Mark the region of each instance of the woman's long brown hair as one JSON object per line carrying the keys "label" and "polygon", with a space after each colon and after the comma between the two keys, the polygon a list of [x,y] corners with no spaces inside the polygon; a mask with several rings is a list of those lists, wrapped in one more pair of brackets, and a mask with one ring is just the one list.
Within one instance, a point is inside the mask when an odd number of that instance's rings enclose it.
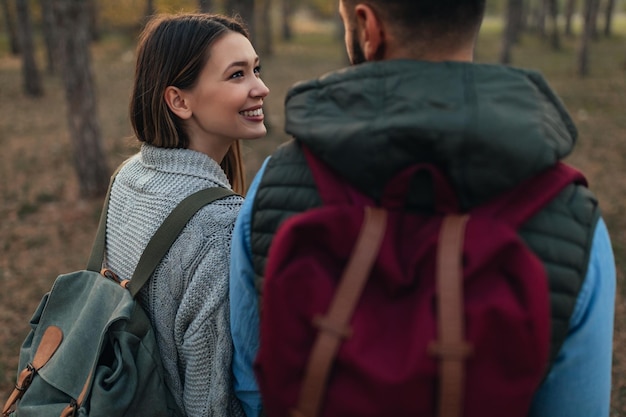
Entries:
{"label": "woman's long brown hair", "polygon": [[[195,84],[210,55],[210,49],[213,43],[229,32],[237,32],[249,38],[247,30],[241,22],[221,15],[201,14],[182,14],[180,15],[158,15],[150,20],[140,36],[138,48],[134,83],[130,103],[130,120],[137,139],[153,146],[167,148],[189,148],[189,138],[183,127],[182,121],[169,109],[164,99],[165,89],[169,86],[174,86],[180,89],[191,89]],[[245,181],[240,143],[238,139],[233,144],[220,164],[235,192],[243,194]]]}

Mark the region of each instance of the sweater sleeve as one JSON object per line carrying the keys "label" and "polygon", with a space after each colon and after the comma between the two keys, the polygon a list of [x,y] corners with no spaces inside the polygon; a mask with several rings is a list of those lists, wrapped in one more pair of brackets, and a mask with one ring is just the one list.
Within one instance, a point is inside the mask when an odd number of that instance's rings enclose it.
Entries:
{"label": "sweater sleeve", "polygon": [[214,231],[207,239],[201,255],[191,267],[191,274],[176,317],[174,335],[178,351],[178,367],[183,389],[183,402],[187,417],[244,415],[233,393],[231,372],[232,350],[232,342],[229,323],[228,278],[230,239],[233,223],[207,228]]}

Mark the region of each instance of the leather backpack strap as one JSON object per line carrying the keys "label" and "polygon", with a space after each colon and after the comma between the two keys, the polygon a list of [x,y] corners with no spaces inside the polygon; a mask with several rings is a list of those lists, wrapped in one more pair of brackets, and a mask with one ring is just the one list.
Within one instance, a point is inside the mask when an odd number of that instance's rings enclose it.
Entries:
{"label": "leather backpack strap", "polygon": [[429,352],[440,358],[440,381],[438,407],[438,417],[462,417],[463,404],[464,374],[464,361],[472,353],[472,347],[464,340],[463,273],[462,260],[465,230],[469,215],[449,215],[443,218],[440,234],[437,254],[436,275],[437,297],[437,318],[438,340],[429,345]]}
{"label": "leather backpack strap", "polygon": [[219,199],[229,196],[236,195],[233,191],[219,187],[215,187],[201,190],[185,198],[168,216],[150,240],[142,254],[128,286],[132,296],[134,297],[148,280],[158,265],[187,223],[199,209]]}
{"label": "leather backpack strap", "polygon": [[314,326],[320,328],[312,350],[307,365],[298,403],[296,409],[291,411],[291,417],[316,417],[319,413],[331,366],[339,348],[342,339],[349,337],[351,332],[349,323],[369,276],[376,259],[385,234],[387,218],[387,212],[381,208],[365,207],[364,221],[351,256],[340,280],[335,296],[332,301],[326,316],[314,318]]}
{"label": "leather backpack strap", "polygon": [[15,410],[16,403],[21,399],[25,392],[29,387],[35,375],[52,357],[60,345],[63,339],[63,334],[60,328],[53,326],[49,326],[44,332],[37,350],[31,363],[27,364],[26,368],[19,373],[16,385],[9,398],[3,407],[2,416],[7,417],[11,415]]}
{"label": "leather backpack strap", "polygon": [[92,379],[93,372],[90,373],[77,399],[71,399],[70,403],[61,411],[60,417],[73,417],[77,416],[78,411],[82,405],[88,392],[89,386]]}

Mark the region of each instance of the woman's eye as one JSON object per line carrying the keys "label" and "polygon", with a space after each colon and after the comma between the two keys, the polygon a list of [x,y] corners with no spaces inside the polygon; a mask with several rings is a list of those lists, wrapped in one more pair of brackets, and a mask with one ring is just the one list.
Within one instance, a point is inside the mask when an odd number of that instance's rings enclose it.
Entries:
{"label": "woman's eye", "polygon": [[231,77],[232,79],[239,78],[244,76],[244,72],[242,71],[238,71],[231,75]]}
{"label": "woman's eye", "polygon": [[258,75],[261,73],[261,66],[258,66],[254,68],[254,73]]}

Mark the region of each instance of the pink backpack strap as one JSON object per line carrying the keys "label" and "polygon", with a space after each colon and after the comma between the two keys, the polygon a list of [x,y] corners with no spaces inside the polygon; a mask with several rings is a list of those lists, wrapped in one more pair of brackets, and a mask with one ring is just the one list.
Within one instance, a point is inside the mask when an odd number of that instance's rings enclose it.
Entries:
{"label": "pink backpack strap", "polygon": [[496,217],[506,221],[514,227],[518,228],[542,208],[551,201],[568,185],[573,183],[587,186],[587,181],[581,172],[566,164],[559,162],[556,165],[527,180],[510,190],[498,196],[491,201],[472,211],[473,214],[489,217]]}

